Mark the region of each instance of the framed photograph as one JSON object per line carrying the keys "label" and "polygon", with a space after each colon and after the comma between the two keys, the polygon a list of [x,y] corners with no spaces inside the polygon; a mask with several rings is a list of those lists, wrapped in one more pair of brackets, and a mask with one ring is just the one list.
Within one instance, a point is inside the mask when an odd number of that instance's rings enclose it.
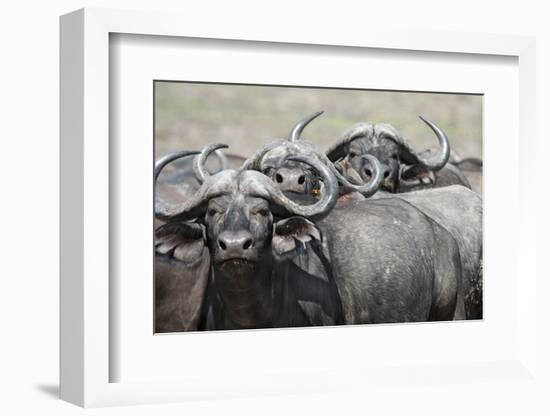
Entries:
{"label": "framed photograph", "polygon": [[360,38],[344,33],[329,36],[315,25],[306,35],[297,29],[281,31],[275,26],[243,25],[237,34],[227,22],[206,28],[186,15],[83,9],[61,17],[61,398],[81,406],[130,404],[381,388],[399,378],[402,388],[420,383],[536,381],[535,271],[534,246],[531,188],[526,170],[534,150],[534,40],[530,38],[473,34],[365,31]]}
{"label": "framed photograph", "polygon": [[[154,325],[156,333],[220,330],[464,320],[482,319],[483,280],[482,275],[483,232],[482,219],[482,95],[236,84],[155,80],[154,86],[155,158],[155,310]],[[436,227],[440,247],[446,247],[442,240],[457,245],[456,250],[428,253],[432,245],[432,227]],[[449,127],[444,131],[429,120],[406,115],[421,112],[427,113]],[[195,193],[202,196],[191,207],[188,215],[185,205]],[[204,137],[215,137],[227,144],[204,144]],[[262,184],[244,189],[238,187],[253,178]],[[195,165],[204,155],[190,149],[202,149],[213,156]],[[331,172],[319,172],[316,161],[331,168]],[[305,163],[290,160],[296,156],[314,158]],[[313,113],[292,122],[293,115],[308,112]],[[213,196],[208,196],[212,185],[220,190]],[[429,219],[409,215],[422,211]],[[448,276],[440,282],[429,276]],[[316,214],[312,211],[318,202],[322,207]],[[332,174],[335,192],[329,191]],[[228,152],[215,151],[229,145]],[[409,131],[407,140],[400,131]],[[132,289],[121,287],[121,293]],[[358,227],[363,235],[355,235]],[[451,260],[456,251],[457,262]]]}

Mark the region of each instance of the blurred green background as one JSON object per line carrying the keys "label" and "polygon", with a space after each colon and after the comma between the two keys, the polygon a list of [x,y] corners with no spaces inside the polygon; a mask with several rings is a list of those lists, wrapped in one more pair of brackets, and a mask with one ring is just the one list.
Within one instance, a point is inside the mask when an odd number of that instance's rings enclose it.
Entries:
{"label": "blurred green background", "polygon": [[155,86],[155,124],[156,158],[172,151],[183,149],[199,149],[207,143],[222,142],[230,146],[228,152],[248,157],[261,145],[278,138],[286,138],[290,130],[298,120],[316,111],[325,110],[324,114],[309,125],[304,132],[303,138],[315,144],[319,150],[324,151],[351,126],[358,122],[382,122],[392,124],[409,142],[415,150],[420,151],[437,146],[436,138],[431,131],[417,116],[422,115],[430,119],[447,132],[453,149],[462,157],[482,157],[482,97],[478,95],[467,95],[428,93],[284,87],[192,83],[156,81]]}

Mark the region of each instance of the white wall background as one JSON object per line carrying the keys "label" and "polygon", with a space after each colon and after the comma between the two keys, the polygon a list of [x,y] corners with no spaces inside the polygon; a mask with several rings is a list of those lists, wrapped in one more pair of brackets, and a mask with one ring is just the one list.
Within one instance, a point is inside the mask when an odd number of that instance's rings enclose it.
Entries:
{"label": "white wall background", "polygon": [[[463,0],[452,2],[416,0],[364,2],[339,1],[323,7],[320,2],[274,1],[189,2],[140,0],[82,1],[53,0],[48,2],[32,1],[4,2],[0,11],[0,117],[2,200],[0,220],[1,256],[0,315],[1,319],[0,364],[0,414],[73,414],[82,410],[56,399],[58,380],[58,157],[59,15],[86,6],[165,10],[176,10],[194,14],[208,25],[208,14],[215,13],[227,16],[246,15],[253,19],[268,19],[280,22],[282,31],[286,25],[302,25],[306,31],[309,22],[325,22],[328,31],[337,31],[342,25],[383,25],[442,30],[537,35],[537,50],[539,159],[533,163],[533,178],[540,178],[540,214],[550,212],[544,156],[549,153],[548,137],[544,128],[550,111],[550,32],[545,2],[527,0],[510,2]],[[344,393],[321,396],[292,397],[108,409],[94,410],[101,414],[148,414],[152,412],[171,414],[293,414],[299,411],[309,414],[381,413],[508,414],[548,414],[549,405],[544,394],[550,391],[550,383],[545,391],[504,383],[467,388],[469,394],[456,397],[452,386],[433,386],[429,389],[411,389],[372,397],[367,392],[361,397],[352,397]],[[549,324],[550,312],[543,295],[550,287],[547,281],[539,283],[539,334],[546,351],[539,354],[540,367],[548,378]],[[548,253],[548,220],[541,222],[539,252]],[[543,267],[544,256],[539,255],[539,267]]]}

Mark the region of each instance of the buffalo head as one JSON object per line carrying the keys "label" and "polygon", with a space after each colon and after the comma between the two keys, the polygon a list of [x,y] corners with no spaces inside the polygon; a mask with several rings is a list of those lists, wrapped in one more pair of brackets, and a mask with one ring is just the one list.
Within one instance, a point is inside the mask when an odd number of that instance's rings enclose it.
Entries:
{"label": "buffalo head", "polygon": [[[205,169],[204,162],[212,151],[227,146],[223,145],[207,146],[194,160],[194,171],[196,179],[201,185],[197,192],[183,202],[173,204],[157,198],[155,202],[155,214],[158,219],[167,223],[156,230],[156,252],[176,258],[185,270],[208,263],[212,274],[213,289],[216,295],[208,297],[225,312],[222,321],[214,326],[222,328],[255,328],[276,325],[282,311],[293,316],[277,299],[286,299],[286,296],[274,296],[275,292],[281,294],[288,292],[280,285],[289,278],[273,280],[273,273],[291,267],[289,260],[306,250],[306,243],[319,244],[322,240],[321,234],[315,223],[329,214],[336,202],[338,194],[338,183],[327,167],[315,159],[296,156],[291,161],[307,164],[316,171],[320,181],[320,194],[316,201],[307,205],[301,205],[288,198],[271,179],[259,172],[245,169],[227,170],[212,175]],[[178,157],[165,157],[156,165],[155,172],[157,176],[166,164]],[[337,304],[335,290],[331,289],[330,308]]]}
{"label": "buffalo head", "polygon": [[382,189],[391,192],[396,192],[433,182],[433,174],[444,167],[450,156],[450,147],[448,139],[444,131],[427,119],[420,117],[431,129],[437,137],[440,147],[438,151],[415,153],[393,126],[386,124],[374,124],[360,123],[355,125],[342,136],[340,140],[327,151],[328,158],[346,168],[351,168],[360,176],[363,181],[368,181],[373,176],[373,160],[366,157],[368,155],[375,157],[381,164],[383,179]]}
{"label": "buffalo head", "polygon": [[[157,198],[155,208],[155,214],[158,219],[172,223],[190,222],[204,225],[204,237],[199,232],[194,235],[207,242],[213,264],[235,273],[255,268],[257,264],[271,256],[272,242],[279,243],[274,249],[276,257],[282,256],[290,246],[288,239],[290,223],[293,225],[294,236],[307,234],[309,224],[326,216],[335,205],[338,192],[338,185],[335,177],[326,166],[315,159],[303,156],[288,157],[292,162],[306,164],[315,172],[320,182],[320,196],[313,204],[301,205],[288,198],[268,177],[258,171],[242,169],[225,170],[211,176],[203,165],[210,153],[227,145],[216,144],[208,146],[194,159],[194,170],[196,179],[201,185],[198,191],[190,198],[180,204],[172,204]],[[274,239],[273,230],[278,228],[274,221],[296,216],[298,220],[286,224],[286,237],[277,234]],[[181,152],[160,160],[154,170],[157,177],[166,164],[180,157],[187,156],[190,152]]]}
{"label": "buffalo head", "polygon": [[287,139],[282,139],[271,142],[261,148],[243,164],[243,169],[257,170],[270,177],[279,190],[288,194],[297,195],[318,195],[320,188],[319,172],[309,164],[292,159],[296,157],[314,158],[318,163],[325,165],[336,178],[340,187],[340,192],[356,191],[367,197],[373,195],[378,189],[383,178],[376,159],[372,156],[365,156],[371,164],[372,174],[368,181],[343,174],[340,167],[335,166],[323,153],[317,151],[314,145],[301,139],[301,134],[308,124],[324,112],[320,111],[301,119],[291,130]]}

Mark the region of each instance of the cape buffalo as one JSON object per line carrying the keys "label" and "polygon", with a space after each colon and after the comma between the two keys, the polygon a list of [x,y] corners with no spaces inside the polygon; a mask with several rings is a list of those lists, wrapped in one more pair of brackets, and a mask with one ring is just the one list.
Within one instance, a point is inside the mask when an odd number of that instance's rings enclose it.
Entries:
{"label": "cape buffalo", "polygon": [[[306,156],[293,156],[290,160],[311,166],[317,173],[321,182],[319,199],[309,205],[300,205],[290,199],[264,174],[251,170],[227,170],[211,176],[204,170],[203,163],[209,153],[224,145],[214,145],[206,148],[194,161],[195,172],[201,187],[197,193],[181,204],[168,204],[160,199],[156,201],[155,211],[158,218],[168,222],[157,233],[157,252],[183,257],[182,267],[204,261],[204,248],[208,246],[210,267],[209,287],[204,308],[205,328],[224,329],[287,326],[288,316],[295,317],[295,300],[303,297],[333,314],[336,308],[334,300],[339,300],[343,312],[343,323],[366,323],[464,319],[460,256],[456,241],[448,231],[410,204],[400,199],[367,200],[334,209],[339,191],[337,180],[328,167],[315,158]],[[306,245],[314,243],[322,252],[319,257],[336,286],[309,287],[306,278],[293,282],[298,273],[290,275],[285,283],[280,282],[280,263],[292,268],[288,261]],[[175,224],[189,224],[190,220],[204,232],[174,234]]]}
{"label": "cape buffalo", "polygon": [[301,119],[292,129],[287,139],[281,139],[270,142],[261,148],[242,165],[242,169],[247,169],[260,171],[273,180],[279,189],[292,197],[298,195],[316,195],[319,190],[319,181],[317,173],[309,166],[299,162],[289,160],[289,156],[303,155],[316,157],[319,161],[327,166],[333,175],[337,178],[341,192],[356,191],[367,197],[374,194],[380,186],[381,178],[376,176],[378,164],[374,157],[367,155],[366,158],[372,163],[375,174],[366,181],[359,177],[355,178],[349,178],[341,173],[335,165],[322,153],[316,150],[314,145],[301,139],[301,135],[305,127],[324,112],[320,111]]}
{"label": "cape buffalo", "polygon": [[[294,203],[272,185],[271,194],[283,211],[285,220],[276,222],[275,226],[265,227],[265,221],[274,222],[265,198],[250,197],[245,189],[259,190],[263,195],[271,189],[256,185],[257,178],[272,183],[266,177],[256,172],[252,175],[248,175],[245,182],[239,181],[234,170],[225,171],[211,177],[204,167],[204,162],[213,147],[207,147],[193,165],[198,183],[221,179],[221,183],[208,189],[216,194],[216,189],[225,189],[211,204],[205,217],[194,221],[184,221],[167,213],[166,208],[170,206],[161,197],[157,201],[157,221],[162,223],[155,232],[156,258],[156,329],[160,332],[192,330],[208,328],[226,329],[341,324],[343,320],[341,305],[328,263],[322,252],[321,239],[316,230],[308,228],[304,218],[287,215],[302,214],[316,218],[331,209],[332,203],[329,198],[306,208]],[[214,204],[230,204],[231,209],[223,225],[225,230],[216,238],[208,238],[205,225],[216,217]],[[292,262],[295,257],[300,255],[306,242],[317,258],[310,258],[307,271]],[[157,162],[155,170],[156,178],[167,164],[176,159],[196,153],[184,151],[169,155]],[[238,234],[235,243],[231,229],[244,225],[250,227],[247,232],[254,236],[253,240],[241,241]],[[232,258],[233,249],[241,243],[246,246],[247,258]],[[215,251],[226,260],[210,262],[210,250]],[[240,300],[236,309],[227,306],[235,303],[235,295]],[[232,195],[242,190],[242,198],[232,199]],[[270,248],[278,248],[276,253],[269,254]],[[266,239],[270,240],[262,247],[261,241]],[[204,184],[194,198],[204,189]],[[290,247],[295,240],[295,248]]]}
{"label": "cape buffalo", "polygon": [[425,122],[435,134],[441,148],[437,151],[428,151],[421,153],[416,153],[393,126],[381,123],[377,124],[359,123],[350,128],[326,153],[329,159],[334,162],[340,162],[344,168],[353,168],[363,180],[368,180],[372,173],[372,161],[361,156],[369,154],[377,158],[383,168],[384,181],[382,185],[383,190],[394,193],[406,192],[419,189],[448,186],[453,184],[457,184],[470,188],[470,184],[461,170],[455,165],[448,163],[450,152],[450,146],[447,136],[444,131],[432,122],[420,116],[421,120]]}
{"label": "cape buffalo", "polygon": [[[482,317],[481,301],[482,297],[481,267],[482,255],[482,202],[481,197],[464,186],[445,187],[427,191],[392,194],[394,188],[387,183],[394,183],[394,174],[389,172],[388,165],[377,163],[377,159],[369,153],[352,157],[369,166],[368,172],[361,178],[346,159],[339,166],[341,173],[338,177],[340,187],[339,206],[365,199],[376,192],[381,181],[384,180],[386,190],[375,194],[375,198],[396,196],[406,200],[450,232],[456,240],[460,250],[462,266],[462,283],[466,298],[466,315],[468,319],[478,319]],[[271,143],[265,146],[245,164],[246,167],[263,171],[270,176],[281,190],[297,193],[302,192],[306,199],[315,200],[315,195],[306,187],[296,187],[284,180],[277,180],[274,174],[279,175],[281,171],[289,179],[305,171],[303,164],[294,161],[288,162],[288,157],[303,155],[314,157],[328,166],[334,172],[335,168],[326,156],[316,151],[313,145],[298,139],[305,126],[322,113],[318,112],[300,121],[290,134],[289,139]],[[456,169],[453,165],[439,177],[440,185],[449,185],[453,183],[451,173]],[[426,121],[436,132],[443,148],[448,147],[445,134],[432,123]],[[313,183],[317,182],[314,170],[309,170],[305,178]],[[408,181],[408,192],[414,188],[415,181]],[[434,166],[434,157],[429,157],[430,163]],[[355,185],[367,180],[367,185]],[[392,160],[398,168],[397,159]],[[455,156],[455,162],[460,163],[459,159]],[[426,179],[416,179],[420,183]],[[345,175],[349,180],[341,179]]]}
{"label": "cape buffalo", "polygon": [[[482,264],[483,252],[482,247],[483,243],[482,234],[482,198],[475,192],[460,185],[452,185],[448,187],[396,194],[384,192],[379,192],[370,199],[393,199],[398,198],[410,203],[444,228],[453,236],[459,248],[462,270],[462,284],[465,300],[466,319],[482,319]],[[364,198],[356,193],[352,197],[356,201]]]}

